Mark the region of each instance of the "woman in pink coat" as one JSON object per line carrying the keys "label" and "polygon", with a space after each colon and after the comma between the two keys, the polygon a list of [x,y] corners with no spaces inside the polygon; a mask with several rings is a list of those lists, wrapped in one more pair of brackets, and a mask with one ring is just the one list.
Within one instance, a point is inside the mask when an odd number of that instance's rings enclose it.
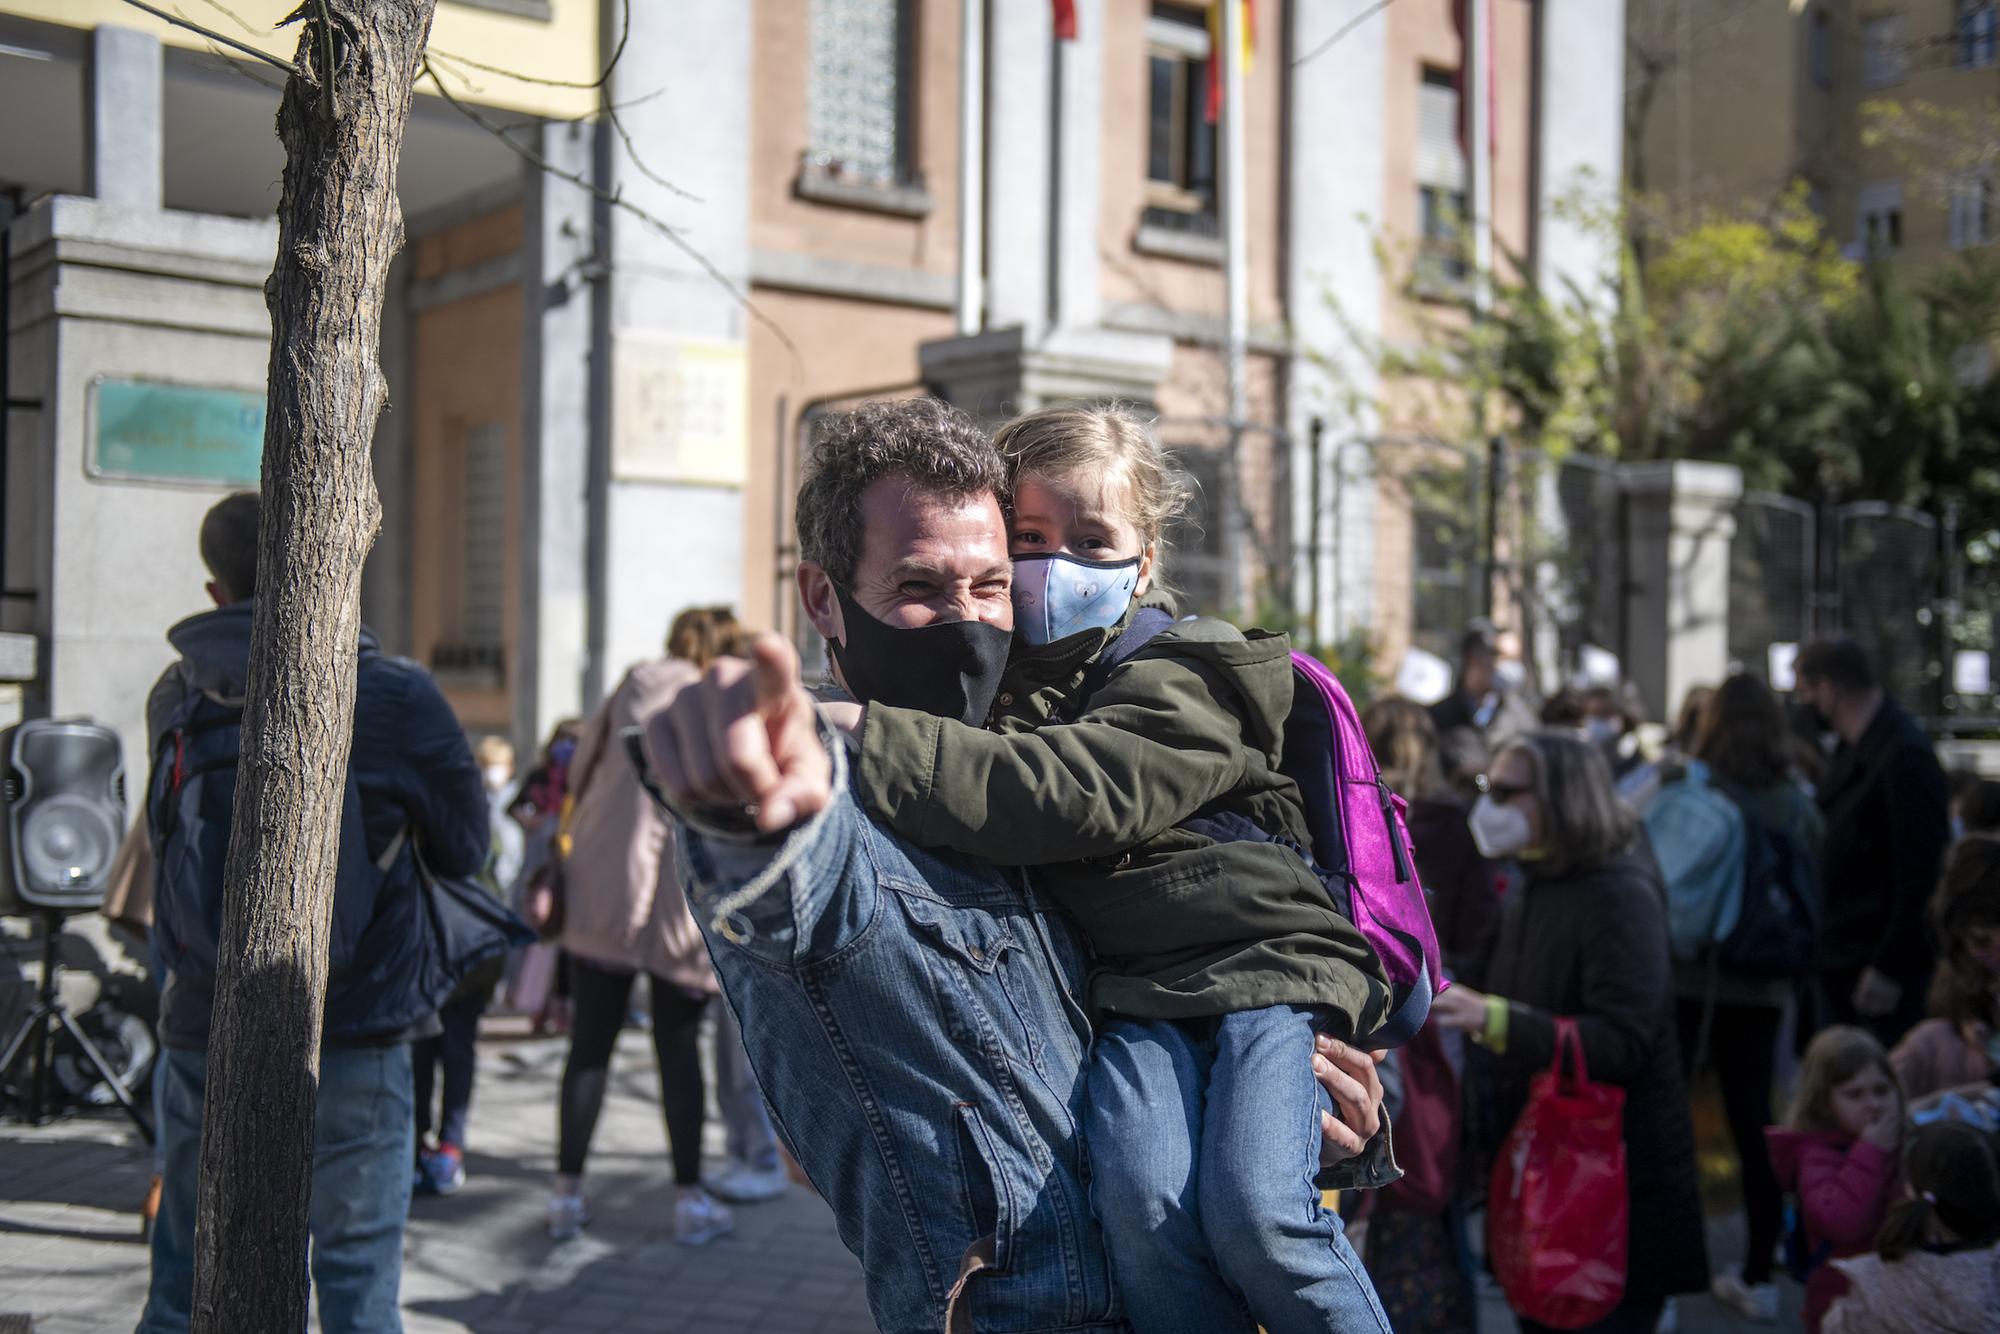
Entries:
{"label": "woman in pink coat", "polygon": [[570,771],[572,806],[562,858],[562,947],[569,958],[573,1008],[571,1045],[562,1080],[558,1164],[548,1211],[550,1235],[560,1240],[576,1235],[589,1221],[580,1183],[590,1141],[603,1102],[612,1052],[630,1009],[633,987],[641,973],[648,979],[653,1036],[676,1184],[675,1238],[685,1244],[702,1244],[734,1226],[728,1210],[702,1186],[700,1170],[705,1088],[697,1041],[704,1012],[719,989],[675,871],[671,830],[624,758],[619,733],[655,714],[717,657],[731,650],[741,631],[727,608],[696,608],[677,615],[668,638],[668,657],[634,666],[589,722]]}

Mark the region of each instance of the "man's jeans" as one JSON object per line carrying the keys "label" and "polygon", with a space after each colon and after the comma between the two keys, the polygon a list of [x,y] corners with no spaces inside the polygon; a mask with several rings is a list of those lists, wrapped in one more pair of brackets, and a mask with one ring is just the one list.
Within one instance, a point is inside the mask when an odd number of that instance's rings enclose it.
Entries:
{"label": "man's jeans", "polygon": [[1314,1182],[1321,1153],[1320,1115],[1335,1109],[1312,1075],[1313,1015],[1303,1008],[1277,1006],[1210,1019],[1173,1021],[1111,1020],[1092,1043],[1086,1137],[1092,1169],[1092,1195],[1123,1302],[1135,1329],[1151,1334],[1248,1334],[1260,1323],[1272,1334],[1300,1331],[1389,1334],[1390,1326],[1367,1276]]}
{"label": "man's jeans", "polygon": [[[404,1229],[412,1187],[414,1154],[412,1076],[409,1045],[405,1043],[376,1047],[328,1049],[322,1052],[310,1210],[312,1281],[325,1334],[393,1334],[401,1329],[398,1298]],[[152,1237],[151,1287],[137,1334],[178,1334],[188,1328],[193,1286],[194,1239],[205,1059],[204,1052],[173,1049],[166,1052],[165,1098],[157,1114],[166,1167],[161,1206]]]}

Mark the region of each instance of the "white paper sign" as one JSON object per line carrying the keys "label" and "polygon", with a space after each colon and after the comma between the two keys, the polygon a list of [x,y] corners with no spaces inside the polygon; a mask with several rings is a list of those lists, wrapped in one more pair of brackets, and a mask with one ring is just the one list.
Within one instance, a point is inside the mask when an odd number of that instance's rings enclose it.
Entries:
{"label": "white paper sign", "polygon": [[1774,691],[1788,692],[1797,688],[1795,666],[1799,648],[1797,643],[1779,642],[1770,644],[1767,651],[1767,671],[1769,684]]}
{"label": "white paper sign", "polygon": [[611,465],[618,480],[670,482],[742,486],[748,478],[747,400],[748,358],[743,344],[622,332],[614,340],[614,412]]}
{"label": "white paper sign", "polygon": [[1396,693],[1420,705],[1428,706],[1443,700],[1451,689],[1452,673],[1450,666],[1442,659],[1422,649],[1412,648],[1406,651],[1395,678]]}
{"label": "white paper sign", "polygon": [[1993,692],[1990,654],[1984,651],[1971,650],[1955,652],[1952,666],[1952,690],[1961,695],[1985,695]]}

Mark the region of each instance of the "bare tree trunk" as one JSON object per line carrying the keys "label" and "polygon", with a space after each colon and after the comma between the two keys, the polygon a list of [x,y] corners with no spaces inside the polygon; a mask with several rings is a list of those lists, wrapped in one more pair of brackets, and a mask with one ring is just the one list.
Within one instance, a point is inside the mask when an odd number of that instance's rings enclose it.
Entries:
{"label": "bare tree trunk", "polygon": [[436,0],[305,0],[297,74],[288,81],[277,122],[286,157],[276,266],[266,288],[273,324],[257,585],[238,788],[230,842],[203,1120],[192,1328],[198,1332],[304,1330],[308,1310],[307,1243],[308,1201],[332,901],[352,722],[362,566],[381,516],[370,470],[370,444],[387,389],[377,361],[387,270],[404,237],[396,189],[400,146]]}

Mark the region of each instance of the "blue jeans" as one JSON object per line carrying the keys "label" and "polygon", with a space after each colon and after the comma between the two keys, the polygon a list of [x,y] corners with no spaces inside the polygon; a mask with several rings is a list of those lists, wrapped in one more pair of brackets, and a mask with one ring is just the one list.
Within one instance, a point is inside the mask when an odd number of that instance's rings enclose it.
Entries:
{"label": "blue jeans", "polygon": [[1126,1311],[1139,1334],[1247,1334],[1260,1324],[1271,1334],[1390,1333],[1390,1324],[1336,1214],[1324,1207],[1314,1181],[1321,1151],[1320,1113],[1334,1108],[1312,1075],[1313,1014],[1304,1008],[1276,1006],[1209,1019],[1176,1021],[1111,1020],[1097,1036],[1089,1059],[1086,1137],[1092,1170],[1091,1194]]}
{"label": "blue jeans", "polygon": [[[322,1053],[310,1206],[311,1274],[325,1334],[394,1334],[401,1329],[398,1294],[414,1152],[412,1080],[409,1046],[405,1043],[378,1047],[328,1049]],[[198,1166],[206,1053],[172,1048],[166,1052],[165,1097],[157,1117],[166,1164],[162,1200],[151,1243],[151,1284],[137,1334],[180,1334],[188,1328],[192,1299]]]}

